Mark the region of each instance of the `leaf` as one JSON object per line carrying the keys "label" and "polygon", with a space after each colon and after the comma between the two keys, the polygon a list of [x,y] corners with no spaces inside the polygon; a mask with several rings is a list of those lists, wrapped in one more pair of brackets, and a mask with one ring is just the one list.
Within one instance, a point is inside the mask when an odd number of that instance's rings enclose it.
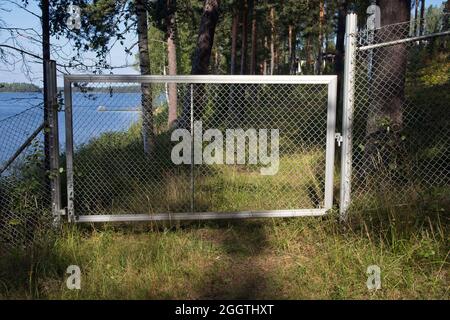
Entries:
{"label": "leaf", "polygon": [[10,225],[17,225],[21,224],[21,221],[18,219],[11,219],[9,222]]}

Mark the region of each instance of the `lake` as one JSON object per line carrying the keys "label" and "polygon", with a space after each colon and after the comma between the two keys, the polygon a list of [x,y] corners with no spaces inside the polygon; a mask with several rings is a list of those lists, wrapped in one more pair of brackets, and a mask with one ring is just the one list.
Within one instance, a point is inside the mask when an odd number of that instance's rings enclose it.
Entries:
{"label": "lake", "polygon": [[[141,95],[137,93],[89,93],[73,92],[73,115],[74,137],[75,146],[78,146],[103,133],[125,131],[140,118],[140,105]],[[43,97],[41,92],[31,93],[0,93],[0,164],[9,158],[17,149],[39,126],[43,120],[43,110],[41,105]],[[64,112],[59,112],[59,124],[60,150],[64,151],[65,137]],[[164,102],[164,97],[160,96],[158,103]]]}

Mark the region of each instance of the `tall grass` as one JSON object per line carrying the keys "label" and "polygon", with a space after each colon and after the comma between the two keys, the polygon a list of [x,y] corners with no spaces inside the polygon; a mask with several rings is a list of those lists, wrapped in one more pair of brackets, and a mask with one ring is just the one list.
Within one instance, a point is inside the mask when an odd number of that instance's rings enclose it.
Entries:
{"label": "tall grass", "polygon": [[[60,234],[27,252],[12,253],[0,259],[0,298],[79,299],[147,299],[202,298],[341,299],[345,298],[394,299],[449,299],[449,230],[448,211],[421,208],[411,205],[400,209],[385,209],[372,212],[353,212],[348,223],[339,225],[335,214],[320,218],[284,219],[184,223],[173,227],[167,224],[65,226]],[[66,287],[66,268],[73,264],[80,266],[82,274],[81,290],[70,291]],[[366,286],[368,265],[378,265],[381,269],[382,289],[370,292]]]}

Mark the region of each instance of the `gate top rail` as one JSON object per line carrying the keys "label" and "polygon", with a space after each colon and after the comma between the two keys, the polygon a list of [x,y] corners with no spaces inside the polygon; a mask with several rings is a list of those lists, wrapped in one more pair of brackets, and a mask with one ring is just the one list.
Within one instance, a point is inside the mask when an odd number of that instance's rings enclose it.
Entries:
{"label": "gate top rail", "polygon": [[224,84],[228,83],[233,84],[282,84],[280,83],[289,84],[329,84],[337,80],[337,75],[306,76],[276,76],[244,75],[185,75],[169,76],[147,75],[84,75],[65,75],[64,77],[65,81],[72,82],[86,82],[121,83],[125,82],[148,83],[159,83],[163,82],[184,83],[220,83]]}

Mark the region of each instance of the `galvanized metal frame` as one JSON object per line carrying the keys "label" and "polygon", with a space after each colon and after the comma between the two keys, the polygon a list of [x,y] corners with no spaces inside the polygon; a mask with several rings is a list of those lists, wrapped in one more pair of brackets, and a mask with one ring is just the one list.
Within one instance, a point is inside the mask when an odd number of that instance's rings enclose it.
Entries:
{"label": "galvanized metal frame", "polygon": [[347,15],[346,26],[345,61],[344,72],[343,95],[342,137],[341,162],[341,177],[340,200],[340,220],[346,220],[347,216],[347,212],[351,202],[351,186],[352,164],[352,133],[354,109],[355,83],[355,68],[357,23],[357,16],[354,12]]}
{"label": "galvanized metal frame", "polygon": [[65,77],[64,80],[64,90],[65,112],[66,141],[66,164],[67,186],[67,213],[69,222],[75,222],[74,202],[74,198],[73,157],[73,130],[72,107],[72,90],[71,81]]}
{"label": "galvanized metal frame", "polygon": [[[129,75],[66,75],[64,79],[65,103],[66,141],[67,164],[66,171],[67,175],[68,217],[70,222],[121,222],[144,221],[179,220],[231,219],[244,218],[283,217],[318,216],[325,215],[333,206],[334,157],[335,153],[335,134],[337,94],[337,76],[237,76],[223,75],[219,76],[213,75],[187,76],[151,76]],[[73,82],[134,83],[180,83],[193,84],[197,83],[212,84],[320,84],[327,84],[328,90],[326,149],[325,190],[324,208],[315,209],[279,210],[257,211],[225,212],[177,213],[100,215],[79,215],[75,212],[74,203],[74,187],[73,164],[74,149],[73,140],[72,97],[72,86]]]}
{"label": "galvanized metal frame", "polygon": [[386,47],[395,45],[402,44],[419,41],[437,37],[450,35],[450,31],[444,31],[446,32],[441,32],[427,35],[412,37],[405,39],[403,39],[392,41],[382,43],[374,44],[358,47],[358,51],[363,51],[372,50],[378,48]]}

